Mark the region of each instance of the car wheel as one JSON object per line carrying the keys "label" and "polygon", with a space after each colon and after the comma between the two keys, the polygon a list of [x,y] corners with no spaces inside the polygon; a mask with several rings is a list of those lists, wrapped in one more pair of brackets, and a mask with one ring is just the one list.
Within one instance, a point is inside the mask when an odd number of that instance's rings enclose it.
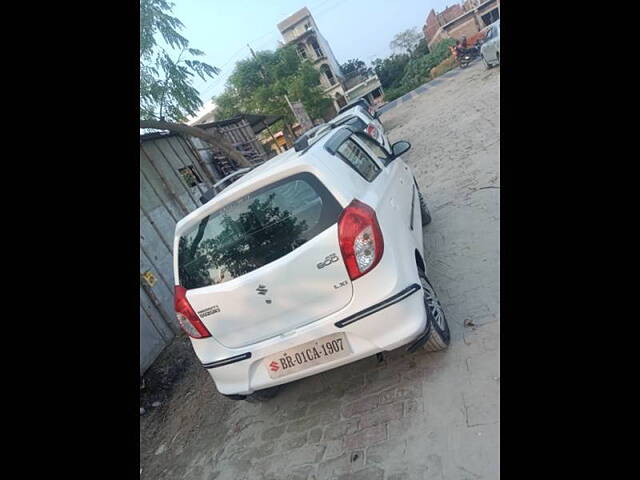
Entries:
{"label": "car wheel", "polygon": [[245,395],[228,394],[224,394],[222,395],[231,400],[237,400],[235,401],[244,400],[248,397]]}
{"label": "car wheel", "polygon": [[273,398],[282,390],[282,385],[277,385],[277,386],[269,388],[256,391],[246,400],[253,401],[265,401]]}
{"label": "car wheel", "polygon": [[258,402],[268,400],[275,397],[279,393],[282,388],[282,385],[277,385],[277,386],[268,388],[266,389],[258,390],[249,395],[231,394],[222,394],[226,397],[232,400],[245,400],[249,402]]}
{"label": "car wheel", "polygon": [[431,223],[432,219],[430,212],[428,208],[424,199],[423,195],[418,191],[421,212],[422,222],[423,227]]}
{"label": "car wheel", "polygon": [[430,335],[424,346],[425,350],[430,352],[439,351],[447,348],[450,342],[450,330],[444,312],[433,288],[426,277],[425,273],[421,271],[419,275],[423,293],[425,307],[428,319],[431,325],[431,330]]}

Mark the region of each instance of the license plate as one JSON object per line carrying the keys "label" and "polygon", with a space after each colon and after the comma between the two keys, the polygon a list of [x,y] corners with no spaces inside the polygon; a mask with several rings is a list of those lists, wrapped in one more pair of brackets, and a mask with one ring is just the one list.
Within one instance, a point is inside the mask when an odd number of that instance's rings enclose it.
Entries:
{"label": "license plate", "polygon": [[287,375],[298,372],[307,368],[329,362],[333,360],[343,358],[352,353],[351,349],[346,339],[345,333],[335,333],[321,338],[317,340],[298,345],[287,350],[270,356],[265,359],[264,363],[271,378],[280,378]]}

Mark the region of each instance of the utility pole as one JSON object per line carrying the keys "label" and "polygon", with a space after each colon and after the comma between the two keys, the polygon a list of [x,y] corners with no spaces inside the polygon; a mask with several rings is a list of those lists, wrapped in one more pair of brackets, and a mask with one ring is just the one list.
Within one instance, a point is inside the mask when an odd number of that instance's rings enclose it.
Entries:
{"label": "utility pole", "polygon": [[251,46],[248,43],[247,46],[249,49],[254,59],[258,64],[264,81],[267,81],[267,76],[262,64],[258,59],[254,51]]}

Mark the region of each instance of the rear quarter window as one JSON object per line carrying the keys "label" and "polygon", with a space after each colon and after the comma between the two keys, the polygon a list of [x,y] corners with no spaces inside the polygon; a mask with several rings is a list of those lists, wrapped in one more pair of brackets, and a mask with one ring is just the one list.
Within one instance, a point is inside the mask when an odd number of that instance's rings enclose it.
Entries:
{"label": "rear quarter window", "polygon": [[380,168],[358,144],[353,139],[349,138],[338,147],[337,152],[340,157],[366,180],[370,182],[374,180],[380,172]]}
{"label": "rear quarter window", "polygon": [[363,120],[358,117],[354,116],[352,119],[348,120],[345,124],[355,128],[357,130],[362,131],[366,130],[367,125]]}
{"label": "rear quarter window", "polygon": [[209,215],[180,236],[178,248],[178,272],[180,285],[188,290],[222,283],[241,276],[276,260],[293,251],[335,223],[341,210],[341,206],[314,175],[303,173],[279,181],[255,191]]}

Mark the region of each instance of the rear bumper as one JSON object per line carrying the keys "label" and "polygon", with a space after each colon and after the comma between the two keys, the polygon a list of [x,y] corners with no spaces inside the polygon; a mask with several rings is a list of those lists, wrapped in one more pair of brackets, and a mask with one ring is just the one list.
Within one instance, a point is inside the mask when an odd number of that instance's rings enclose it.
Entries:
{"label": "rear bumper", "polygon": [[[372,306],[346,317],[338,313],[288,333],[245,348],[225,358],[211,362],[203,362],[214,381],[219,392],[225,394],[249,394],[254,391],[290,382],[347,364],[383,351],[391,350],[410,343],[412,348],[430,332],[419,285],[412,284]],[[276,379],[270,379],[264,359],[273,354],[336,332],[344,332],[352,351],[351,355]]]}

